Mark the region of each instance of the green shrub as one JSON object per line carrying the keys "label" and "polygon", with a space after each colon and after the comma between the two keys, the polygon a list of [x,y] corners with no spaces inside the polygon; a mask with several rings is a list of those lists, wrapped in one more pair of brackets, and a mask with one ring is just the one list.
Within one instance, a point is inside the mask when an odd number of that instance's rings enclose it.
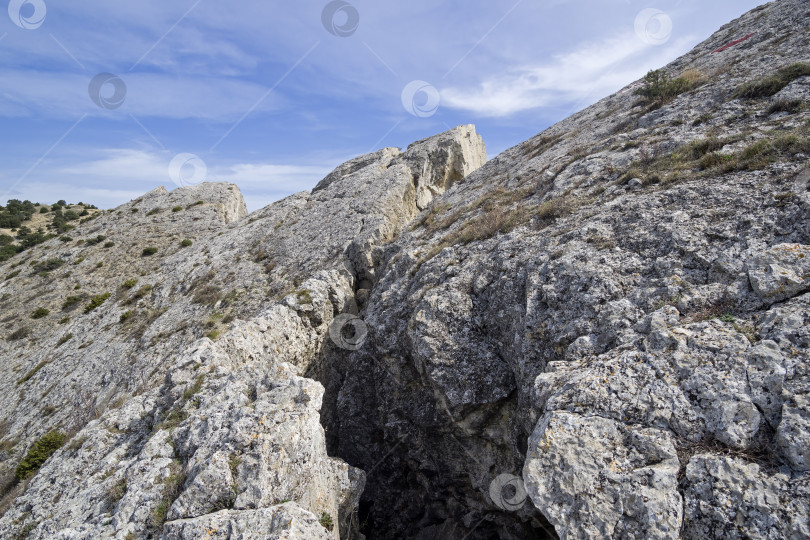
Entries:
{"label": "green shrub", "polygon": [[32,320],[33,319],[38,319],[42,318],[46,316],[50,313],[49,309],[41,307],[33,311],[31,315]]}
{"label": "green shrub", "polygon": [[792,134],[788,134],[771,139],[760,140],[745,148],[738,156],[735,162],[729,165],[730,170],[755,170],[762,169],[774,162],[799,153],[810,153],[810,138],[802,137]]}
{"label": "green shrub", "polygon": [[158,252],[158,248],[150,246],[143,249],[142,254],[142,256],[146,257],[147,256],[151,256],[157,253]]}
{"label": "green shrub", "polygon": [[159,208],[154,208],[147,213],[146,216],[151,216],[160,213],[162,210]]}
{"label": "green shrub", "polygon": [[33,445],[16,469],[15,476],[17,480],[23,480],[36,472],[49,457],[64,444],[66,438],[65,434],[57,431],[53,431],[46,434],[37,441]]}
{"label": "green shrub", "polygon": [[182,490],[186,477],[183,471],[182,464],[176,460],[169,465],[169,473],[167,477],[161,481],[164,487],[162,499],[153,510],[149,518],[149,523],[153,528],[158,529],[162,526],[166,519],[168,511],[172,504],[177,498]]}
{"label": "green shrub", "polygon": [[87,313],[91,312],[103,304],[111,295],[110,293],[103,293],[105,294],[100,294],[92,297],[90,303],[85,307],[84,312]]}
{"label": "green shrub", "polygon": [[79,296],[68,296],[65,300],[62,306],[62,310],[67,310],[74,306],[83,299]]}
{"label": "green shrub", "polygon": [[23,250],[20,246],[12,245],[0,246],[0,262],[6,261],[11,258],[15,255]]}
{"label": "green shrub", "polygon": [[733,96],[736,98],[758,98],[771,97],[779,92],[795,80],[801,77],[810,75],[810,64],[802,63],[796,63],[779,69],[775,74],[750,82],[746,83],[737,90]]}
{"label": "green shrub", "polygon": [[645,76],[643,86],[635,91],[635,95],[640,95],[656,102],[663,104],[670,102],[676,97],[681,94],[688,91],[692,88],[692,84],[686,77],[680,77],[673,80],[664,70],[652,70]]}
{"label": "green shrub", "polygon": [[130,289],[134,287],[138,282],[138,280],[134,278],[131,278],[122,283],[121,287],[126,289]]}
{"label": "green shrub", "polygon": [[57,258],[52,258],[42,262],[40,262],[34,265],[35,269],[40,272],[44,271],[49,272],[57,269],[65,264],[64,260]]}
{"label": "green shrub", "polygon": [[133,213],[137,213],[139,211],[138,208],[132,208],[131,211]]}
{"label": "green shrub", "polygon": [[104,263],[100,261],[96,264],[97,265],[94,267],[98,268],[102,268],[104,265]]}
{"label": "green shrub", "polygon": [[319,519],[319,523],[325,528],[330,531],[333,529],[333,520],[330,514],[324,511]]}
{"label": "green shrub", "polygon": [[120,323],[124,323],[125,322],[133,316],[133,311],[129,310],[120,315],[119,321]]}
{"label": "green shrub", "polygon": [[57,344],[57,347],[59,347],[68,341],[73,337],[73,333],[68,333],[59,340]]}
{"label": "green shrub", "polygon": [[179,212],[183,210],[183,207],[181,206],[176,206],[172,208],[172,212]]}
{"label": "green shrub", "polygon": [[96,245],[106,240],[108,238],[104,235],[99,235],[94,238],[86,239],[85,241],[87,245]]}
{"label": "green shrub", "polygon": [[192,241],[189,239],[185,239],[180,243],[181,247],[189,247],[192,245]]}
{"label": "green shrub", "polygon": [[60,318],[59,324],[64,324],[68,323],[71,319],[71,317],[70,316],[66,316],[61,319]]}
{"label": "green shrub", "polygon": [[711,152],[715,152],[723,148],[728,143],[722,140],[712,137],[693,141],[687,146],[686,153],[693,160],[702,158],[702,157]]}
{"label": "green shrub", "polygon": [[105,243],[103,247],[106,248],[110,248],[114,246],[115,244],[114,242],[110,241],[109,241]]}
{"label": "green shrub", "polygon": [[8,274],[5,279],[7,279],[5,280],[11,279],[17,276],[21,273],[21,270],[17,269]]}

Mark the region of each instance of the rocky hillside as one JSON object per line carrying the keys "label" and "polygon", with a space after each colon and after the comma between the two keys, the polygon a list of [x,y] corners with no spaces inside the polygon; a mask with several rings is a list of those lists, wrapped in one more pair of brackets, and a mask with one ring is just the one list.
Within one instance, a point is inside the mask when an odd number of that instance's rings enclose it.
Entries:
{"label": "rocky hillside", "polygon": [[314,188],[248,215],[236,185],[208,184],[167,192],[161,188],[77,227],[66,241],[55,238],[19,253],[0,266],[0,477],[0,538],[471,538],[810,538],[810,44],[810,6],[804,0],[778,0],[728,24],[686,56],[486,163],[483,142],[470,125],[415,143],[406,150],[385,149],[341,165]]}

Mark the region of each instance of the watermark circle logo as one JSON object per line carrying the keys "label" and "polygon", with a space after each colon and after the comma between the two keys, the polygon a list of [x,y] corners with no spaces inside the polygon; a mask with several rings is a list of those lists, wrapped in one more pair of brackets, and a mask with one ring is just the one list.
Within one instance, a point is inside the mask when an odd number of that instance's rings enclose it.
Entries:
{"label": "watermark circle logo", "polygon": [[186,153],[182,153],[175,156],[170,163],[168,170],[171,180],[179,187],[190,186],[199,184],[205,180],[207,176],[207,167],[203,160],[194,154]]}
{"label": "watermark circle logo", "polygon": [[665,43],[670,39],[673,28],[673,22],[669,15],[658,9],[652,8],[648,8],[641,11],[636,17],[634,26],[636,35],[644,42],[651,45],[661,45]]}
{"label": "watermark circle logo", "polygon": [[358,10],[351,4],[343,0],[334,0],[326,5],[322,12],[322,22],[325,29],[332,34],[339,37],[348,37],[354,34],[359,26],[360,16]]}
{"label": "watermark circle logo", "polygon": [[409,83],[404,89],[401,96],[403,107],[412,115],[421,118],[426,118],[434,115],[438,111],[440,100],[440,95],[438,90],[431,84],[420,80],[416,80]]}
{"label": "watermark circle logo", "polygon": [[494,504],[503,510],[508,511],[517,511],[523,506],[527,498],[527,493],[522,479],[516,476],[509,474],[501,474],[492,481],[489,488],[489,493]]}
{"label": "watermark circle logo", "polygon": [[368,328],[364,321],[355,315],[347,314],[341,314],[334,319],[329,329],[329,335],[335,345],[341,348],[352,351],[357,350],[362,346],[366,339],[368,334]]}
{"label": "watermark circle logo", "polygon": [[11,19],[18,27],[29,30],[33,30],[39,28],[45,20],[47,9],[43,0],[10,0],[8,7],[8,12]]}
{"label": "watermark circle logo", "polygon": [[110,73],[100,73],[91,79],[88,90],[90,98],[95,104],[101,108],[109,110],[113,110],[122,106],[125,100],[127,92],[127,87],[123,80],[119,77]]}

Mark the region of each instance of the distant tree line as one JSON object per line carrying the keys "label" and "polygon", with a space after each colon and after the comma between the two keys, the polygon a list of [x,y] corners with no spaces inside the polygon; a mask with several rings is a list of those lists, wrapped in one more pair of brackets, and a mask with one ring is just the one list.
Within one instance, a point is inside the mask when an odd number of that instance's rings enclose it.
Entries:
{"label": "distant tree line", "polygon": [[[68,208],[66,200],[60,200],[52,205],[46,205],[13,199],[4,206],[0,206],[0,229],[8,229],[17,235],[0,234],[0,262],[5,261],[24,250],[53,238],[74,228],[70,223],[84,217],[90,219],[89,210],[97,208],[93,205],[78,203],[82,210]],[[23,224],[32,220],[33,215],[38,212],[44,214],[51,214],[51,222],[47,226],[52,232],[47,232],[40,228],[35,231]]]}

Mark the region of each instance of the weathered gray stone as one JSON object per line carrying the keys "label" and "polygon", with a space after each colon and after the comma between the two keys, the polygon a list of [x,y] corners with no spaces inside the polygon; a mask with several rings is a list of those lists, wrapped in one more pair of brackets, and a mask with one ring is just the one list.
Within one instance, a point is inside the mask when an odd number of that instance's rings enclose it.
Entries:
{"label": "weathered gray stone", "polygon": [[[807,259],[810,242],[810,178],[805,151],[810,113],[805,106],[769,115],[773,102],[805,94],[807,78],[794,81],[773,98],[737,98],[736,89],[807,57],[810,10],[804,0],[777,0],[735,20],[664,69],[703,82],[668,102],[647,102],[629,86],[486,163],[483,143],[471,126],[463,126],[401,149],[384,149],[342,164],[315,187],[246,216],[239,190],[228,184],[206,184],[167,192],[160,188],[70,231],[72,240],[51,240],[0,264],[3,338],[27,328],[27,337],[0,341],[0,478],[8,479],[33,442],[51,429],[69,432],[71,440],[5,498],[0,537],[29,532],[28,538],[199,537],[360,538],[360,521],[373,538],[807,538],[810,515],[810,300]],[[526,490],[528,498],[505,505],[499,479],[507,478]],[[57,257],[67,263],[46,276],[34,271],[35,262]],[[101,306],[83,312],[93,295],[111,293]],[[37,306],[52,310],[43,320],[29,317]],[[745,43],[714,53],[718,48],[751,33]],[[345,321],[361,335],[343,336]]]}
{"label": "weathered gray stone", "polygon": [[810,398],[806,396],[793,396],[792,400],[784,405],[782,409],[781,421],[777,430],[777,441],[793,469],[799,471],[810,471]]}
{"label": "weathered gray stone", "polygon": [[554,412],[542,419],[529,440],[524,476],[527,490],[533,501],[554,526],[561,539],[576,538],[678,538],[682,517],[682,502],[677,483],[679,463],[671,436],[668,432],[654,429],[632,429],[619,422],[599,417],[586,417],[564,412]]}
{"label": "weathered gray stone", "polygon": [[763,539],[810,538],[810,524],[808,518],[810,507],[810,488],[806,478],[796,481],[781,473],[769,474],[761,470],[759,466],[730,457],[702,454],[692,457],[686,468],[687,489],[684,494],[685,515],[683,537],[690,539],[729,539],[758,538]]}
{"label": "weathered gray stone", "polygon": [[255,510],[233,511],[224,510],[192,519],[181,520],[168,523],[161,537],[162,540],[196,540],[201,538],[216,539],[265,540],[300,539],[315,539],[330,540],[334,538],[320,525],[316,516],[303,510],[291,502],[281,505]]}
{"label": "weathered gray stone", "polygon": [[[203,184],[168,192],[162,187],[99,217],[71,233],[85,239],[101,234],[114,243],[108,248],[89,241],[78,248],[54,240],[25,252],[27,257],[56,256],[75,261],[78,271],[53,277],[48,295],[36,294],[37,302],[58,313],[67,296],[82,295],[75,308],[87,306],[91,295],[72,291],[112,292],[94,311],[63,309],[72,315],[65,326],[40,324],[25,341],[0,341],[4,358],[16,360],[0,364],[10,387],[35,365],[22,393],[4,392],[4,436],[25,444],[8,445],[0,473],[9,476],[32,440],[51,428],[77,431],[68,446],[47,462],[0,520],[0,537],[28,527],[36,537],[92,538],[165,535],[193,539],[209,525],[235,537],[264,537],[263,527],[273,527],[279,537],[313,538],[327,534],[318,522],[331,523],[331,537],[358,535],[357,509],[366,474],[328,455],[321,415],[333,415],[331,408],[322,411],[324,387],[303,374],[317,374],[331,324],[337,314],[358,310],[354,290],[373,275],[377,246],[394,238],[419,210],[417,187],[424,203],[485,162],[483,143],[470,125],[414,144],[405,152],[390,148],[340,166],[310,194],[298,194],[255,213],[249,220],[238,188],[225,184]],[[0,285],[15,300],[3,309],[22,314],[42,277],[23,275]],[[277,504],[291,500],[307,518]],[[298,524],[288,530],[279,525],[293,517]],[[182,238],[194,239],[190,248],[179,245]],[[142,254],[144,247],[156,247],[155,255]],[[137,285],[122,285],[130,277]]]}
{"label": "weathered gray stone", "polygon": [[751,258],[747,263],[749,276],[753,288],[765,301],[776,302],[790,298],[810,289],[810,246],[798,244],[779,244],[768,250]]}

